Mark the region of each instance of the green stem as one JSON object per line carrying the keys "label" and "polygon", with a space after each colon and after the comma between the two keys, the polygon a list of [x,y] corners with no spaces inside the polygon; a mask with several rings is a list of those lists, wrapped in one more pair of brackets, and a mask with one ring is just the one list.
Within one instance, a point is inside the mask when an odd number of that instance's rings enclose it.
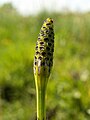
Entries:
{"label": "green stem", "polygon": [[35,78],[36,87],[37,101],[37,120],[46,120],[46,115],[45,102],[45,97],[46,89],[46,85],[47,81],[45,80],[47,80],[45,76],[39,76]]}
{"label": "green stem", "polygon": [[43,90],[37,90],[37,120],[46,120],[46,116],[45,103],[45,90],[41,91]]}

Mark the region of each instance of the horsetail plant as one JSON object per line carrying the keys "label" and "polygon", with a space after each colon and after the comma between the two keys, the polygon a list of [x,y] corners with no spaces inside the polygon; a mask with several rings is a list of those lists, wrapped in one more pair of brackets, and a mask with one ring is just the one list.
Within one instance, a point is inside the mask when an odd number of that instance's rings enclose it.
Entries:
{"label": "horsetail plant", "polygon": [[46,120],[46,116],[45,103],[45,96],[46,90],[48,79],[50,75],[51,69],[53,64],[53,60],[54,44],[54,35],[53,24],[53,20],[51,18],[47,18],[44,22],[41,28],[36,44],[35,52],[34,63],[34,71],[35,83],[36,87],[37,103],[37,120]]}

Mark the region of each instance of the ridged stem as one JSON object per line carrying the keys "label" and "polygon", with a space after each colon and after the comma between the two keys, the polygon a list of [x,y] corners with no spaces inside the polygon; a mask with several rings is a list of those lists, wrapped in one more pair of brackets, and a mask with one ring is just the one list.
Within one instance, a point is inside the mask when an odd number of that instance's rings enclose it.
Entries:
{"label": "ridged stem", "polygon": [[37,90],[37,120],[46,120],[46,116],[45,103],[45,91]]}
{"label": "ridged stem", "polygon": [[[41,77],[38,76],[36,79],[36,89],[37,103],[37,120],[46,120],[46,113],[45,100],[46,86],[46,85],[42,83],[47,80],[44,80],[47,78]],[[40,85],[39,83],[40,81]],[[41,81],[42,81],[42,82],[41,83]]]}

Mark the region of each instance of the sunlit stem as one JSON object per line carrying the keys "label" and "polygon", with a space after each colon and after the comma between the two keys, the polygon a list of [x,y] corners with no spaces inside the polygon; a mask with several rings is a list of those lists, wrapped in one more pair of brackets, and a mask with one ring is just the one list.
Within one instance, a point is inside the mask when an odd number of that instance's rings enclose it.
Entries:
{"label": "sunlit stem", "polygon": [[37,90],[37,120],[46,120],[46,116],[45,113],[46,115],[45,104],[45,91],[39,90]]}
{"label": "sunlit stem", "polygon": [[47,83],[46,78],[40,76],[36,76],[38,77],[35,77],[36,88],[37,100],[37,120],[46,120],[46,113],[45,104],[45,100],[46,86],[46,81]]}

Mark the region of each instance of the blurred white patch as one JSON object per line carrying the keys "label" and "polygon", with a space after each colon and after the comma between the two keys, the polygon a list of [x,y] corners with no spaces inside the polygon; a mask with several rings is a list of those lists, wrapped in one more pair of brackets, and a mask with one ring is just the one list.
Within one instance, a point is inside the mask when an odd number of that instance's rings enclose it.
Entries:
{"label": "blurred white patch", "polygon": [[90,109],[88,109],[87,112],[90,116]]}
{"label": "blurred white patch", "polygon": [[75,91],[74,96],[74,98],[79,99],[81,97],[81,93],[79,91]]}
{"label": "blurred white patch", "polygon": [[84,70],[81,72],[80,79],[83,81],[87,81],[89,76],[89,72],[86,68],[86,70]]}
{"label": "blurred white patch", "polygon": [[72,11],[82,11],[80,12],[90,11],[90,0],[62,0],[64,1],[60,0],[47,0],[49,1],[43,0],[0,0],[0,4],[5,4],[3,3],[11,2],[18,10],[18,11],[24,15],[35,14],[43,10],[54,12],[52,11],[57,12],[58,12],[62,10],[63,11],[67,10]]}

